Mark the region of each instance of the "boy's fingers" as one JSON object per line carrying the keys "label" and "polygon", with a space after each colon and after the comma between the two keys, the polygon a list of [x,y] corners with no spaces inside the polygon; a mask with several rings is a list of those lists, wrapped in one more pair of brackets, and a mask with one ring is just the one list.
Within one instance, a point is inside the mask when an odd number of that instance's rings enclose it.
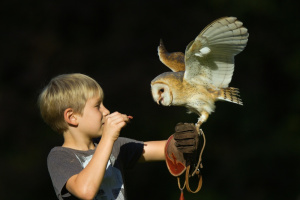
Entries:
{"label": "boy's fingers", "polygon": [[114,124],[117,124],[121,122],[129,122],[130,120],[130,119],[127,115],[118,113],[116,114],[105,117],[107,118],[105,119]]}
{"label": "boy's fingers", "polygon": [[122,115],[124,115],[118,112],[113,112],[115,113],[112,113],[106,116],[106,117],[111,118],[109,117],[114,117]]}
{"label": "boy's fingers", "polygon": [[129,122],[130,119],[134,119],[133,118],[132,116],[128,116],[124,114],[122,114],[118,112],[115,112],[111,114],[107,116],[106,115],[106,119],[112,118],[110,119],[114,120],[120,117],[123,118],[124,121]]}
{"label": "boy's fingers", "polygon": [[114,118],[112,121],[113,124],[118,124],[122,122],[126,122],[126,121],[123,116],[119,116],[121,117]]}
{"label": "boy's fingers", "polygon": [[116,112],[112,113],[106,116],[106,118],[114,117],[115,116],[121,114],[119,112]]}

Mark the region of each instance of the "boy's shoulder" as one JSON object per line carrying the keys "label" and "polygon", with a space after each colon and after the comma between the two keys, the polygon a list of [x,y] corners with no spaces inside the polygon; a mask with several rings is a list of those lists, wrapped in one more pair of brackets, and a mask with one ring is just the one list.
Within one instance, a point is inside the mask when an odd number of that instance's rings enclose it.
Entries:
{"label": "boy's shoulder", "polygon": [[69,148],[61,146],[56,146],[54,147],[50,150],[49,155],[54,154],[67,153],[65,154],[69,153],[80,152],[80,150]]}
{"label": "boy's shoulder", "polygon": [[74,149],[69,148],[60,146],[55,146],[57,147],[53,147],[50,151],[47,158],[48,162],[61,162],[58,160],[71,160],[78,159],[78,157],[87,157],[93,155],[96,149],[85,151]]}
{"label": "boy's shoulder", "polygon": [[71,149],[60,146],[56,146],[54,147],[50,150],[50,151],[48,155],[48,157],[52,155],[61,154],[65,153],[66,154],[71,153],[72,151]]}
{"label": "boy's shoulder", "polygon": [[74,150],[73,149],[67,148],[60,146],[55,146],[57,147],[53,147],[50,151],[47,158],[48,164],[50,163],[48,162],[54,162],[52,161],[56,162],[60,160],[65,160],[67,158],[73,157],[74,153],[73,154]]}
{"label": "boy's shoulder", "polygon": [[[48,155],[48,161],[53,159],[57,160],[71,158],[75,158],[79,156],[81,157],[85,157],[90,156],[94,154],[96,148],[94,149],[85,151],[64,147],[60,146],[56,146],[51,149]],[[113,148],[113,153],[119,153],[121,147],[123,146],[126,148],[131,148],[129,149],[136,148],[142,148],[144,144],[142,143],[144,142],[140,141],[124,137],[119,137],[116,141]],[[101,139],[102,138],[97,138],[93,140],[95,144],[95,148],[98,144]]]}

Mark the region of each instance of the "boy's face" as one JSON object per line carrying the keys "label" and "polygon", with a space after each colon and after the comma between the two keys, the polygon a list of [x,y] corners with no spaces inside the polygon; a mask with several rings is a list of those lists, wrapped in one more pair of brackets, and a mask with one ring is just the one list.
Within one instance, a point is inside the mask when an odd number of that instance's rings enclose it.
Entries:
{"label": "boy's face", "polygon": [[78,117],[79,122],[78,127],[80,131],[81,132],[85,135],[92,138],[98,137],[102,135],[103,129],[104,118],[111,113],[110,112],[110,111],[105,108],[99,96],[97,96],[87,100],[86,104],[83,111],[83,115]]}

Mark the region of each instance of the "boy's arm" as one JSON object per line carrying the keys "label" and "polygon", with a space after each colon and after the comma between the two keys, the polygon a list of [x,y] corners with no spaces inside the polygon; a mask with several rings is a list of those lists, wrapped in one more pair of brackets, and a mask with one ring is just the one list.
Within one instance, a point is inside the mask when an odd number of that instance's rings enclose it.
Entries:
{"label": "boy's arm", "polygon": [[93,199],[97,193],[99,189],[103,179],[108,161],[115,141],[118,137],[121,130],[129,120],[127,116],[119,113],[113,113],[105,120],[105,124],[102,137],[92,158],[88,165],[78,174],[74,175],[70,178],[68,180],[66,184],[66,189],[71,193],[77,197],[81,199]]}
{"label": "boy's arm", "polygon": [[66,183],[66,189],[71,193],[77,197],[81,199],[93,199],[97,193],[104,176],[106,168],[107,162],[111,153],[114,141],[106,138],[101,138],[96,150],[91,160],[87,166],[78,174],[73,175]]}
{"label": "boy's arm", "polygon": [[165,156],[164,151],[167,140],[163,140],[165,141],[154,141],[144,142],[144,150],[142,155],[139,160],[139,162],[157,161],[164,160],[165,160]]}
{"label": "boy's arm", "polygon": [[[173,145],[175,146],[172,148],[176,148],[180,151],[184,153],[190,153],[196,151],[198,147],[198,132],[196,129],[194,124],[188,123],[178,123],[175,128],[175,132],[173,135],[176,142]],[[141,162],[154,161],[165,160],[165,148],[167,141],[168,140],[163,140],[165,141],[157,141],[145,142],[144,145],[144,151],[142,155],[139,160]]]}

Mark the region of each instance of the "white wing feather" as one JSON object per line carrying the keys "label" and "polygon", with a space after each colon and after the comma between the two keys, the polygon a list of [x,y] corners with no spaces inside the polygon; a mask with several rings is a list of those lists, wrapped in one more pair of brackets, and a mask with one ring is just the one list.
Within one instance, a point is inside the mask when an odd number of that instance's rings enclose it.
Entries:
{"label": "white wing feather", "polygon": [[243,23],[239,21],[234,17],[225,17],[214,21],[210,24],[187,46],[185,54],[185,61],[186,69],[184,77],[186,81],[210,85],[219,88],[223,88],[227,87],[231,81],[234,69],[234,56],[243,51],[247,43],[249,35],[247,29],[243,27]]}

